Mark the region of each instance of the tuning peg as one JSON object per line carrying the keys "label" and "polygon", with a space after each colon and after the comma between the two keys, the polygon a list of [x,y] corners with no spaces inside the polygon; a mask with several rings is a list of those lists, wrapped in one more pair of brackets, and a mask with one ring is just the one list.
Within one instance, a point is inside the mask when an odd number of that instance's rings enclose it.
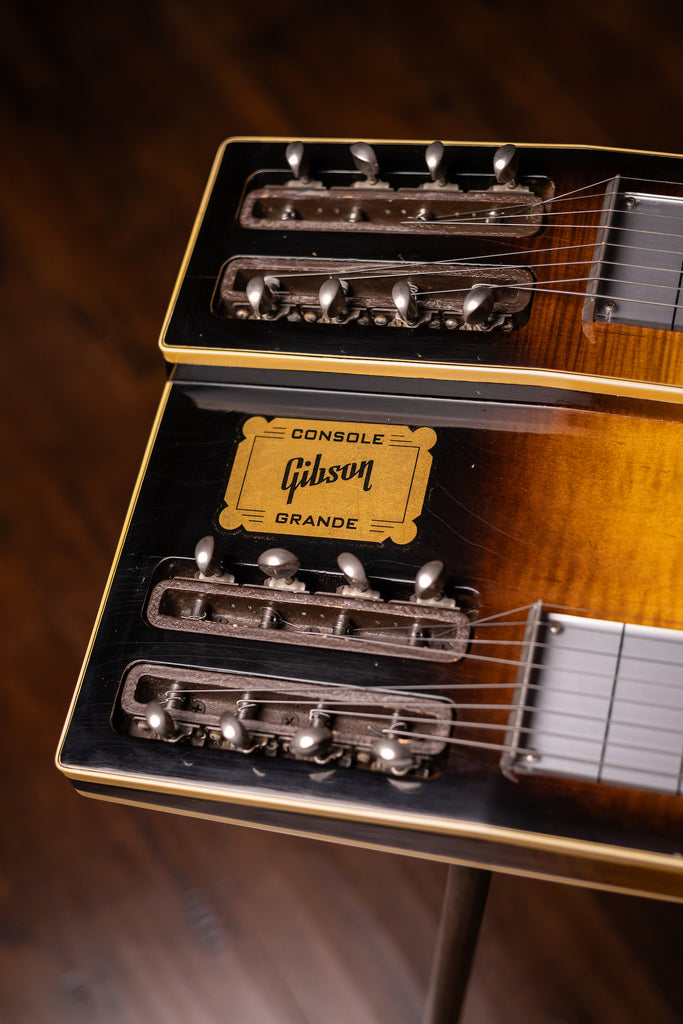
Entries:
{"label": "tuning peg", "polygon": [[407,773],[414,765],[414,758],[409,749],[408,744],[395,737],[390,736],[385,738],[377,738],[371,745],[371,754],[385,767],[397,774]]}
{"label": "tuning peg", "polygon": [[357,169],[365,176],[365,180],[353,183],[355,187],[390,188],[389,183],[379,180],[379,164],[374,149],[368,144],[364,142],[358,142],[350,146],[350,152]]}
{"label": "tuning peg", "polygon": [[346,314],[347,310],[346,295],[348,288],[348,283],[336,277],[330,277],[328,280],[324,281],[319,290],[319,300],[323,315],[329,319],[341,318]]}
{"label": "tuning peg", "polygon": [[176,731],[176,726],[172,717],[164,707],[156,700],[152,700],[147,705],[145,711],[145,720],[149,728],[163,739],[168,739],[175,735]]}
{"label": "tuning peg", "polygon": [[507,144],[497,149],[494,155],[493,164],[494,173],[498,184],[512,189],[517,185],[516,179],[518,171],[519,163],[518,151],[516,146],[512,144]]}
{"label": "tuning peg", "polygon": [[418,306],[415,298],[414,291],[410,284],[404,280],[400,280],[392,287],[392,300],[398,313],[399,318],[407,325],[413,324],[418,320],[419,316]]}
{"label": "tuning peg", "polygon": [[280,282],[276,277],[259,275],[251,278],[247,283],[246,288],[247,298],[255,314],[259,317],[270,314],[276,311],[278,305],[274,290],[279,288]]}
{"label": "tuning peg", "polygon": [[306,184],[309,179],[309,162],[305,155],[304,146],[302,142],[298,141],[294,141],[287,146],[285,154],[287,162],[292,172],[293,178],[301,184]]}
{"label": "tuning peg", "polygon": [[347,580],[347,584],[337,588],[337,593],[347,596],[354,596],[372,600],[380,600],[379,592],[371,590],[369,581],[363,565],[359,558],[350,552],[343,552],[337,558],[337,564]]}
{"label": "tuning peg", "polygon": [[413,601],[420,604],[438,605],[442,607],[455,608],[456,604],[455,600],[444,596],[443,591],[446,580],[446,574],[444,564],[439,560],[433,560],[423,565],[418,572],[415,579]]}
{"label": "tuning peg", "polygon": [[243,750],[251,745],[252,739],[251,734],[239,717],[230,712],[225,712],[221,717],[219,723],[220,730],[223,737],[238,750]]}
{"label": "tuning peg", "polygon": [[350,152],[358,170],[366,176],[366,183],[370,185],[375,185],[379,175],[379,166],[376,155],[373,148],[368,144],[364,142],[361,142],[350,145]]}
{"label": "tuning peg", "polygon": [[425,153],[425,159],[430,176],[435,183],[440,186],[444,186],[447,182],[445,171],[446,167],[445,157],[446,151],[444,145],[439,141],[435,141],[426,148]]}
{"label": "tuning peg", "polygon": [[235,578],[232,574],[225,572],[222,562],[218,556],[215,539],[211,534],[201,538],[195,548],[195,561],[200,579],[217,578],[226,583],[234,583]]}
{"label": "tuning peg", "polygon": [[295,578],[300,566],[299,559],[291,552],[282,548],[271,548],[263,552],[258,559],[258,568],[268,577],[265,585],[272,588],[301,592],[306,590],[303,582]]}
{"label": "tuning peg", "polygon": [[474,327],[488,323],[494,312],[494,290],[490,285],[480,284],[473,286],[464,298],[463,305],[463,320],[469,327]]}
{"label": "tuning peg", "polygon": [[323,757],[328,753],[333,741],[333,732],[324,724],[319,723],[303,727],[292,736],[289,746],[290,752],[299,757]]}

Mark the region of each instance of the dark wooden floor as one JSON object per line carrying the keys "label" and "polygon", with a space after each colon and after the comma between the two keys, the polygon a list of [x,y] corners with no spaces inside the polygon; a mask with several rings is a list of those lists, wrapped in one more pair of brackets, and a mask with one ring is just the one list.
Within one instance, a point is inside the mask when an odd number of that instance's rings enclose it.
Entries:
{"label": "dark wooden floor", "polygon": [[[340,6],[267,0],[251,5],[194,0],[102,3],[9,0],[0,16],[0,213],[0,306],[3,336],[1,426],[2,680],[0,886],[0,1020],[10,1022],[240,1022],[244,1024],[416,1024],[421,1012],[444,875],[442,866],[82,800],[55,771],[52,760],[164,376],[155,340],[214,150],[227,134],[331,135],[573,142],[681,152],[682,26],[678,5],[627,0],[550,5],[468,0],[452,5],[351,0]],[[494,880],[464,1017],[466,1024],[676,1024],[681,1015],[681,907],[498,876]]]}

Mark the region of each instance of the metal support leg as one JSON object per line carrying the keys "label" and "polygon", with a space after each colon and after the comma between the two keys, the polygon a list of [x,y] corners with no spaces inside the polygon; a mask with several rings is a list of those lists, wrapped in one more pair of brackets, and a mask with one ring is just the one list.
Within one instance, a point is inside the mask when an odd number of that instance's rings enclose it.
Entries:
{"label": "metal support leg", "polygon": [[455,1024],[459,1021],[487,896],[491,873],[485,870],[451,865],[448,872],[442,910],[422,1024]]}

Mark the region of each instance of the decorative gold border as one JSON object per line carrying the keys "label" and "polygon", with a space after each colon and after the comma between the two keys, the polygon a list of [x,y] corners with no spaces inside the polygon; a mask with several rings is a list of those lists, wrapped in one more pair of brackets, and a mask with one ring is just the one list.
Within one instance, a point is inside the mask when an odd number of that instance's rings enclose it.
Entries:
{"label": "decorative gold border", "polygon": [[[292,140],[285,137],[234,136],[224,141],[218,149],[203,196],[160,334],[159,347],[168,362],[276,370],[331,373],[456,381],[489,384],[522,385],[662,401],[683,404],[683,387],[544,369],[492,366],[486,367],[476,364],[417,363],[404,360],[356,360],[343,357],[313,357],[295,354],[265,353],[252,350],[235,351],[177,346],[166,344],[165,337],[226,146],[234,142],[287,142]],[[569,149],[584,151],[626,153],[683,159],[679,154],[594,146],[524,143],[518,143],[520,149],[541,148],[559,150]],[[424,140],[367,139],[372,143],[427,145]],[[471,148],[500,146],[499,142],[449,142],[444,144]],[[301,138],[304,143],[327,142],[353,143],[357,138]]]}
{"label": "decorative gold border", "polygon": [[226,785],[190,784],[155,776],[141,776],[105,771],[73,769],[58,762],[58,766],[71,781],[103,785],[109,785],[184,798],[206,799],[221,803],[303,814],[336,820],[407,829],[414,831],[500,843],[506,845],[627,867],[634,866],[671,874],[680,869],[682,892],[683,888],[683,859],[667,855],[554,836],[480,823],[405,812],[390,812],[356,803],[324,801],[281,794],[266,795]]}
{"label": "decorative gold border", "polygon": [[543,852],[562,853],[569,856],[625,866],[634,865],[670,874],[680,868],[683,888],[683,861],[668,855],[546,835],[490,825],[404,812],[391,813],[378,808],[367,808],[360,804],[336,803],[277,794],[266,795],[228,786],[191,785],[158,777],[138,776],[104,770],[73,768],[62,761],[63,748],[95,640],[142,484],[173,382],[169,379],[164,387],[102,599],[56,754],[56,767],[73,782],[84,782],[189,798],[203,798],[227,804],[235,804],[336,819],[481,840]]}
{"label": "decorative gold border", "polygon": [[613,885],[544,872],[494,866],[483,862],[415,851],[366,841],[347,840],[339,837],[246,821],[238,818],[234,819],[206,812],[188,811],[175,807],[116,797],[107,794],[76,789],[84,797],[146,810],[158,810],[184,817],[189,817],[290,836],[396,855],[408,856],[412,858],[493,871],[497,873],[611,892],[683,904],[683,896],[676,896],[629,887]]}

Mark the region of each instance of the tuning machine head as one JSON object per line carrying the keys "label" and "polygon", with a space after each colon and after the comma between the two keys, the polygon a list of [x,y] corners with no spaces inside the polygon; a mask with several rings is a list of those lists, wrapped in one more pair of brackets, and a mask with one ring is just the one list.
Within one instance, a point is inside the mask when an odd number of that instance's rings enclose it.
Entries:
{"label": "tuning machine head", "polygon": [[405,280],[399,280],[394,285],[392,289],[392,300],[398,315],[398,319],[406,326],[415,326],[421,317],[416,298],[416,293],[417,289],[409,282]]}
{"label": "tuning machine head", "polygon": [[493,186],[493,191],[507,191],[511,190],[527,192],[531,190],[518,182],[519,164],[519,155],[517,146],[509,143],[498,148],[494,154],[493,163],[493,169],[497,184]]}
{"label": "tuning machine head", "polygon": [[299,184],[308,184],[309,161],[306,157],[303,143],[299,141],[292,141],[286,148],[285,156],[288,164],[292,172],[293,179]]}
{"label": "tuning machine head", "polygon": [[177,728],[173,718],[158,700],[152,700],[146,706],[144,716],[148,728],[162,739],[168,740],[173,738],[177,732]]}
{"label": "tuning machine head", "polygon": [[494,287],[487,284],[477,284],[472,287],[463,300],[463,318],[465,325],[471,328],[476,328],[489,325],[494,315],[495,299]]}
{"label": "tuning machine head", "polygon": [[200,579],[218,581],[231,584],[235,582],[235,576],[225,571],[223,564],[218,554],[215,539],[212,535],[206,535],[199,540],[195,547],[195,561]]}
{"label": "tuning machine head", "polygon": [[444,563],[439,560],[434,560],[422,565],[415,578],[414,593],[410,600],[418,604],[434,605],[446,608],[456,608],[456,600],[444,596],[443,592],[446,581],[446,574]]}
{"label": "tuning machine head", "polygon": [[323,723],[319,722],[301,728],[294,734],[289,742],[289,750],[296,757],[321,759],[328,755],[334,739],[333,733],[328,726]]}
{"label": "tuning machine head", "polygon": [[364,176],[364,180],[352,183],[354,188],[367,188],[386,189],[390,187],[388,183],[379,179],[380,168],[374,149],[368,143],[359,142],[350,145],[350,152],[356,167]]}
{"label": "tuning machine head", "polygon": [[337,593],[343,596],[352,597],[357,597],[370,600],[381,600],[380,593],[371,589],[369,581],[363,565],[359,558],[350,552],[342,552],[337,559],[337,563],[348,583],[337,588]]}
{"label": "tuning machine head", "polygon": [[455,183],[448,182],[446,174],[447,169],[446,154],[445,146],[439,141],[435,141],[426,148],[424,156],[428,171],[430,175],[431,181],[422,185],[421,188],[426,189],[445,188],[451,191],[460,191],[459,186]]}
{"label": "tuning machine head", "polygon": [[246,287],[246,295],[253,312],[257,318],[266,317],[272,317],[278,310],[278,301],[276,293],[280,286],[279,278],[271,276],[256,275],[248,280]]}
{"label": "tuning machine head", "polygon": [[324,321],[340,320],[346,317],[348,310],[347,301],[348,283],[340,278],[333,276],[323,282],[319,290],[319,299]]}
{"label": "tuning machine head", "polygon": [[371,753],[384,770],[389,770],[392,774],[401,775],[405,774],[415,767],[415,759],[410,750],[408,743],[392,736],[375,739],[371,745]]}
{"label": "tuning machine head", "polygon": [[237,750],[244,751],[252,745],[252,738],[251,734],[239,717],[231,712],[225,712],[221,717],[219,723],[221,734],[225,740]]}
{"label": "tuning machine head", "polygon": [[267,578],[264,585],[273,589],[289,590],[296,592],[305,592],[306,588],[304,583],[296,578],[296,574],[300,567],[299,559],[291,552],[282,548],[271,548],[263,552],[258,559],[258,566]]}
{"label": "tuning machine head", "polygon": [[285,153],[286,160],[292,173],[292,178],[285,184],[289,187],[324,188],[322,182],[311,179],[309,173],[309,161],[305,151],[305,147],[301,141],[293,141],[287,145]]}

